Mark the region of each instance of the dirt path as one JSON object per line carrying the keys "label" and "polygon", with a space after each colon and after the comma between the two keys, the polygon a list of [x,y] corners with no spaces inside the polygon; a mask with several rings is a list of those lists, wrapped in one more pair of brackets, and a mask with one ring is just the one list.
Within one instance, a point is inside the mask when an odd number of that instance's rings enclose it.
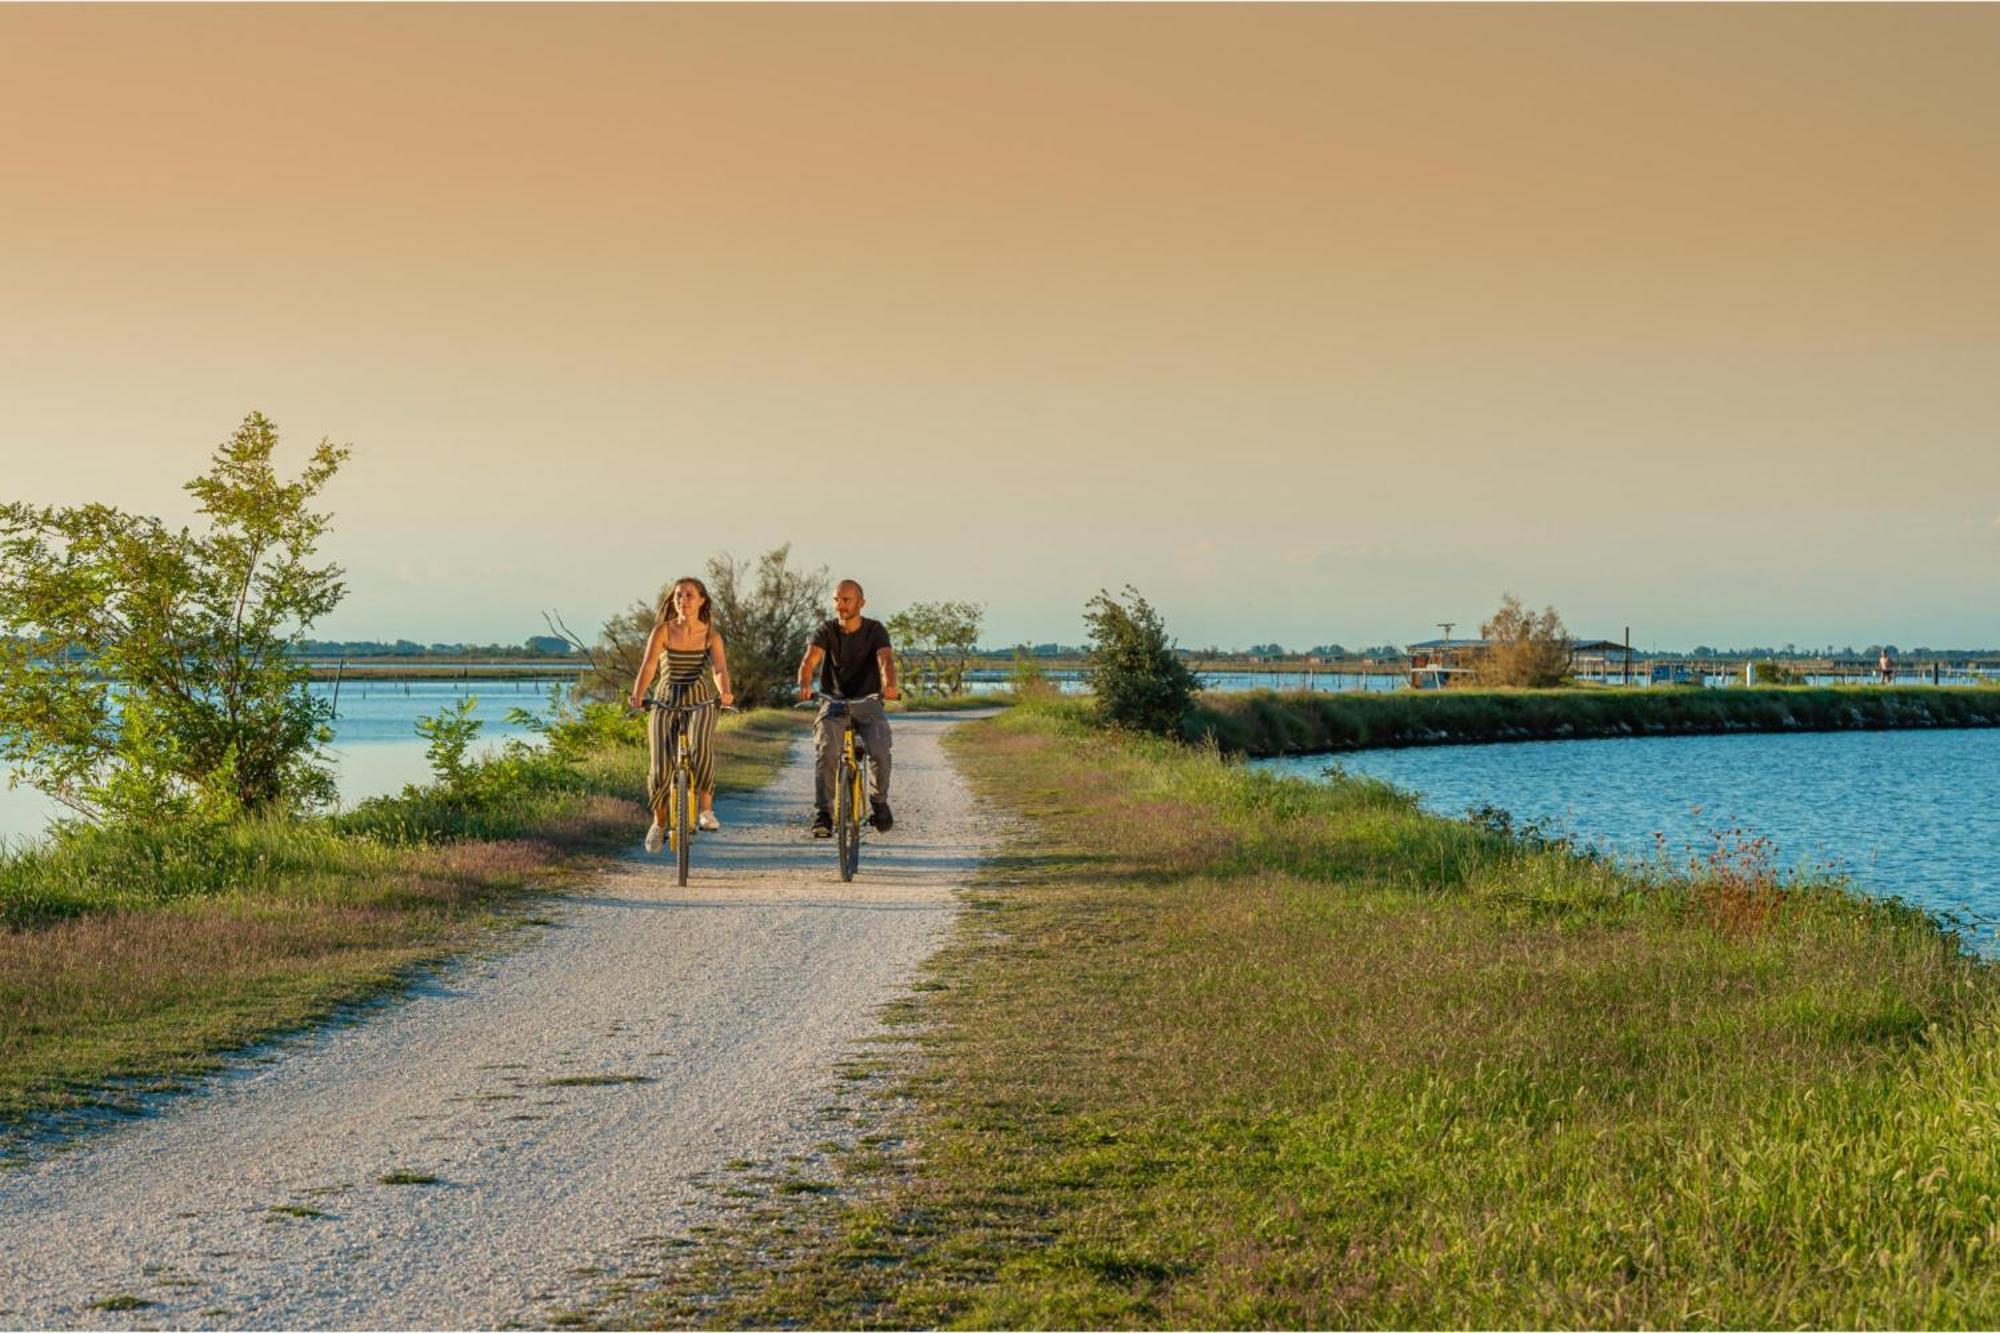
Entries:
{"label": "dirt path", "polygon": [[[735,1159],[780,1160],[840,1135],[827,1119],[841,1058],[876,1027],[875,1009],[903,991],[950,923],[955,889],[973,868],[989,834],[938,742],[950,719],[906,717],[895,721],[895,832],[866,844],[861,878],[840,885],[829,844],[802,836],[810,801],[810,740],[802,740],[776,783],[754,796],[719,804],[725,830],[696,844],[696,884],[676,889],[666,859],[632,855],[587,892],[550,905],[557,925],[531,946],[458,965],[400,1005],[287,1046],[273,1063],[241,1069],[162,1114],[0,1178],[0,1327],[452,1328],[544,1323],[591,1285],[643,1264],[644,1238],[683,1236],[723,1207],[704,1184]],[[150,1303],[123,1313],[96,1304],[122,1295]],[[394,1172],[437,1178],[432,1184],[382,1184]]]}

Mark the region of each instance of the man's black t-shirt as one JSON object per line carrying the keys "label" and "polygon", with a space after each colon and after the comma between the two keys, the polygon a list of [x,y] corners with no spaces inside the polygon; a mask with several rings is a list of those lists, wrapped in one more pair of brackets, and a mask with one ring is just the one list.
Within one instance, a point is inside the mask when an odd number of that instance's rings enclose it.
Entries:
{"label": "man's black t-shirt", "polygon": [[881,692],[883,683],[877,653],[892,646],[887,632],[881,622],[862,616],[859,629],[851,634],[842,632],[838,619],[825,620],[814,633],[810,643],[825,652],[819,670],[819,686],[822,692],[852,699]]}

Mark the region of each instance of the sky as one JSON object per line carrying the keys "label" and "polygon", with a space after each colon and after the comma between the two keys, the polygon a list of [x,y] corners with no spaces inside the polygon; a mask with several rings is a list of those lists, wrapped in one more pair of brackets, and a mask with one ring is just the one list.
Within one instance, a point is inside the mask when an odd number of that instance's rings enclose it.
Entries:
{"label": "sky", "polygon": [[108,504],[184,519],[184,483],[252,409],[278,422],[288,471],[323,437],[354,447],[323,498],[350,593],[315,637],[519,642],[552,610],[581,630],[724,550],[745,558],[777,545],[868,586],[871,614],[946,597],[985,605],[984,642],[1081,641],[1083,603],[1100,588],[1138,587],[1184,645],[1403,643],[1473,626],[1508,592],[1559,609],[1573,633],[1651,645],[2000,643],[2000,6],[15,6],[0,12],[0,499]]}

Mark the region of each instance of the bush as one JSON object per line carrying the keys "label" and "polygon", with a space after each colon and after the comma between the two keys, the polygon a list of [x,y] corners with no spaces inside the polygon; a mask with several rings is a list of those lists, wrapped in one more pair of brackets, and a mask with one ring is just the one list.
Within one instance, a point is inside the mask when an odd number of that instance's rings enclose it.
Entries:
{"label": "bush", "polygon": [[1494,616],[1481,626],[1481,634],[1488,644],[1480,656],[1477,674],[1481,684],[1529,688],[1548,688],[1562,684],[1570,670],[1570,639],[1563,622],[1552,606],[1539,613],[1526,610],[1512,593],[1508,593]]}
{"label": "bush", "polygon": [[1752,680],[1755,685],[1796,685],[1808,683],[1803,673],[1783,663],[1767,659],[1755,661],[1752,665]]}
{"label": "bush", "polygon": [[1010,687],[1013,698],[1018,702],[1036,702],[1048,700],[1059,695],[1059,688],[1049,677],[1046,669],[1025,644],[1015,649],[1010,676]]}
{"label": "bush", "polygon": [[1109,725],[1169,736],[1179,736],[1201,684],[1177,654],[1157,613],[1137,591],[1128,585],[1121,600],[1102,591],[1087,604],[1085,618],[1090,640],[1087,662],[1099,720]]}

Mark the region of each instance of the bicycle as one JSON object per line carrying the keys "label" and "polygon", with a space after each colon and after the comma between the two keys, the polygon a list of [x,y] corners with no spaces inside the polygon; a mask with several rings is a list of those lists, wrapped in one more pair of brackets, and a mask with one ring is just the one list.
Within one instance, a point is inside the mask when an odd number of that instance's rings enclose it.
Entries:
{"label": "bicycle", "polygon": [[858,870],[863,809],[868,807],[864,774],[867,751],[852,721],[849,706],[853,702],[865,702],[882,698],[878,692],[853,701],[815,691],[815,698],[826,706],[826,716],[849,719],[843,730],[842,750],[836,766],[833,818],[839,874],[842,882],[850,882]]}
{"label": "bicycle", "polygon": [[672,778],[665,823],[667,840],[676,857],[677,884],[682,887],[688,883],[692,843],[698,830],[698,817],[695,807],[694,772],[687,721],[698,709],[720,706],[725,713],[737,711],[715,699],[680,705],[649,698],[642,701],[645,711],[660,710],[679,718],[679,725],[670,724],[675,740],[675,754],[672,763]]}

